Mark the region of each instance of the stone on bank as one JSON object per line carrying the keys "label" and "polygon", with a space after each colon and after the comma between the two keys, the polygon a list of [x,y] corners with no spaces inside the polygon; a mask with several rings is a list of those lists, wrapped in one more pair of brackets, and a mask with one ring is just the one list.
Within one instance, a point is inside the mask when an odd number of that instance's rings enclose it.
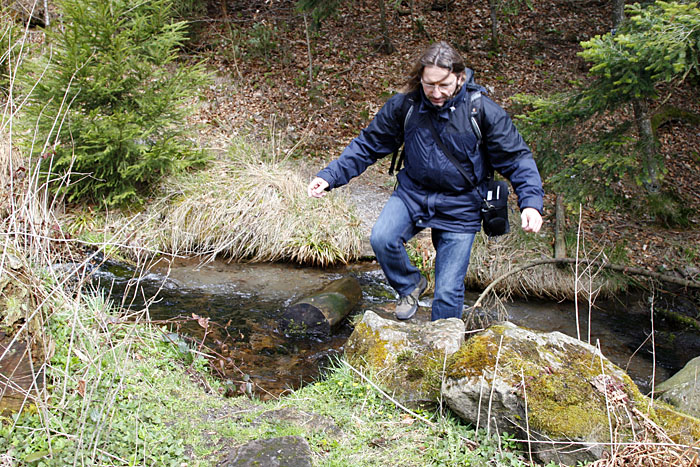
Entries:
{"label": "stone on bank", "polygon": [[659,399],[668,403],[677,408],[679,411],[695,417],[700,417],[700,356],[698,356],[688,362],[682,369],[667,380],[655,387],[655,394],[659,395]]}
{"label": "stone on bank", "polygon": [[435,404],[439,397],[443,373],[448,356],[457,351],[464,342],[465,326],[463,321],[455,318],[426,323],[400,322],[383,318],[372,311],[366,311],[361,322],[357,324],[345,347],[346,358],[350,364],[368,371],[385,389],[403,403],[416,404],[426,403]]}
{"label": "stone on bank", "polygon": [[569,465],[598,460],[613,442],[631,442],[650,422],[660,425],[677,443],[690,444],[700,436],[700,421],[677,413],[670,417],[666,407],[657,406],[658,410],[654,409],[625,372],[605,358],[597,348],[558,332],[547,333],[531,331],[506,322],[492,327],[471,337],[449,360],[442,395],[447,405],[463,419],[481,428],[501,433],[505,430],[520,439],[532,441],[529,446],[534,456],[544,463],[552,461]]}
{"label": "stone on bank", "polygon": [[653,439],[690,446],[700,440],[700,420],[676,411],[668,404],[645,397],[625,372],[603,356],[597,348],[558,332],[544,333],[526,329],[507,322],[493,326],[464,340],[465,326],[461,320],[452,319],[426,323],[400,322],[384,318],[368,310],[345,345],[347,361],[363,370],[401,403],[433,403],[442,400],[467,423],[495,434],[505,431],[526,442],[526,447],[539,462],[569,465],[594,461],[610,450],[611,443],[622,443]]}

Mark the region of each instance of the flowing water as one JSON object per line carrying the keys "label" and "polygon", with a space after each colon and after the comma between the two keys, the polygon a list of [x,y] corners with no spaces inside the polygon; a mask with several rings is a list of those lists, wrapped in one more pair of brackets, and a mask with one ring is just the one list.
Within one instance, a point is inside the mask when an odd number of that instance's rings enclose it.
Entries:
{"label": "flowing water", "polygon": [[[122,265],[106,264],[99,268],[94,276],[102,288],[111,290],[111,299],[127,308],[138,310],[145,308],[146,298],[157,297],[148,304],[148,319],[169,324],[174,340],[184,339],[196,350],[203,339],[205,352],[216,355],[213,365],[214,371],[229,384],[229,395],[252,391],[263,399],[275,396],[318,378],[319,372],[343,347],[352,330],[350,320],[346,320],[325,339],[295,339],[285,335],[280,326],[281,311],[297,300],[322,288],[331,281],[347,275],[354,275],[361,284],[363,295],[361,302],[354,308],[351,317],[369,308],[389,316],[393,294],[377,264],[367,263],[335,268],[312,268],[283,264],[244,264],[219,261],[204,263],[192,260],[162,261],[141,274]],[[657,383],[666,379],[692,358],[700,354],[700,333],[671,329],[662,322],[656,323],[653,343],[651,336],[652,323],[649,302],[627,298],[623,301],[598,302],[590,312],[590,330],[588,324],[589,308],[587,303],[515,300],[506,306],[510,320],[516,324],[543,331],[559,331],[600,346],[604,355],[627,371],[643,392],[650,391],[652,379]],[[429,298],[423,302],[415,320],[429,320]],[[479,293],[469,293],[465,302],[473,303]]]}

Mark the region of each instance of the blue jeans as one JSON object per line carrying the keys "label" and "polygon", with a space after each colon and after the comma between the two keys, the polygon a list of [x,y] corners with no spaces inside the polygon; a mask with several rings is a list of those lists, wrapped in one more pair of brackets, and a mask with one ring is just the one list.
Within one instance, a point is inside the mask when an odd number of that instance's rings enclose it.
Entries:
{"label": "blue jeans", "polygon": [[[420,280],[420,273],[416,267],[411,264],[404,244],[425,228],[413,222],[403,201],[394,193],[384,207],[372,230],[370,241],[378,261],[390,285],[402,296],[410,294],[417,286]],[[432,308],[431,320],[454,317],[461,318],[464,302],[464,279],[468,268],[472,245],[475,237],[475,233],[456,233],[432,228],[431,233],[433,245],[436,251],[435,268],[435,292]]]}

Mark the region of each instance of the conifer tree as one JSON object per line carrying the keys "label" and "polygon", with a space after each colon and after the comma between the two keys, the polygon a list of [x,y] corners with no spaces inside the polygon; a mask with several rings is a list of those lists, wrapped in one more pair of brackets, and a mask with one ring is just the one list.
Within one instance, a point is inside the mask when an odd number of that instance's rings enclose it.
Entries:
{"label": "conifer tree", "polygon": [[584,92],[584,98],[594,111],[604,111],[618,108],[627,104],[632,104],[639,135],[639,147],[645,172],[644,184],[651,193],[659,191],[661,172],[660,163],[657,159],[650,112],[651,103],[658,97],[658,85],[663,82],[680,82],[691,73],[697,75],[700,71],[699,59],[700,51],[700,9],[697,2],[685,3],[657,1],[656,3],[645,7],[635,4],[627,7],[631,19],[622,24],[619,31],[596,37],[582,44],[584,51],[580,54],[592,64],[590,72],[594,79],[591,86]]}
{"label": "conifer tree", "polygon": [[[583,203],[599,209],[610,209],[631,203],[621,190],[623,184],[631,188],[633,183],[647,188],[646,196],[633,197],[638,207],[645,204],[650,213],[663,222],[681,224],[685,222],[683,203],[665,192],[655,193],[663,181],[663,162],[656,153],[656,139],[650,119],[662,89],[667,93],[684,82],[690,83],[700,75],[700,10],[697,3],[659,2],[644,6],[637,4],[628,6],[629,17],[617,30],[582,43],[584,49],[581,55],[591,63],[590,79],[577,89],[547,98],[519,96],[518,100],[530,109],[527,115],[518,116],[520,130],[536,149],[539,167],[554,190],[565,195],[572,205]],[[578,124],[585,130],[581,135],[571,132],[571,127]],[[634,120],[625,117],[634,114]]]}
{"label": "conifer tree", "polygon": [[184,119],[191,110],[192,103],[206,79],[200,65],[182,66],[176,62],[178,49],[185,39],[186,23],[172,21],[172,0],[61,0],[59,19],[47,33],[47,45],[41,57],[25,75],[25,88],[29,97],[24,120],[33,131],[32,153],[43,157],[41,167],[48,173],[51,186],[67,195],[69,201],[82,200],[103,202],[114,205],[138,201],[163,176],[202,160],[203,156],[188,140]]}

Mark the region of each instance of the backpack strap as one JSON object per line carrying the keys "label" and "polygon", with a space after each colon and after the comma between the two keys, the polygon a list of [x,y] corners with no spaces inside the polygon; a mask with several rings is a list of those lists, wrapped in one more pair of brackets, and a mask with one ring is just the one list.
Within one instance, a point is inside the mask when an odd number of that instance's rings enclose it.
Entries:
{"label": "backpack strap", "polygon": [[483,106],[482,93],[480,89],[474,89],[470,96],[470,122],[474,133],[477,139],[478,146],[481,146],[481,153],[488,168],[487,180],[493,180],[495,175],[493,170],[488,161],[488,156],[485,145],[483,145],[483,136],[480,129],[483,125]]}
{"label": "backpack strap", "polygon": [[[403,117],[402,135],[405,135],[405,130],[408,122],[413,112],[414,106],[414,96],[408,94],[402,103],[401,114]],[[388,173],[391,175],[400,170],[402,164],[405,156],[405,149],[403,144],[394,151]]]}
{"label": "backpack strap", "polygon": [[480,129],[482,118],[482,96],[481,91],[477,90],[472,92],[470,96],[470,120],[473,131],[477,139],[478,145],[481,145],[482,141],[482,134]]}

